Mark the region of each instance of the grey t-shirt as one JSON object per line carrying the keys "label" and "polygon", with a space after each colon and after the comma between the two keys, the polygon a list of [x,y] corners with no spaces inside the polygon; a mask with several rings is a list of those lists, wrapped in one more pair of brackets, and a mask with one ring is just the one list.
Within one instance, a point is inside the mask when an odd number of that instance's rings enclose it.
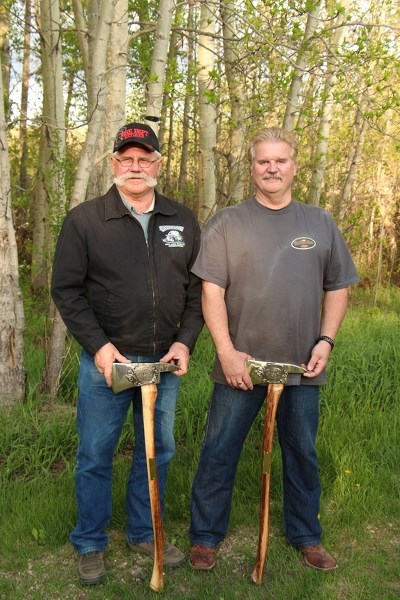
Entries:
{"label": "grey t-shirt", "polygon": [[[330,215],[324,210],[294,201],[282,209],[274,210],[265,207],[253,198],[239,205],[223,209],[215,214],[203,230],[201,249],[192,271],[201,278],[225,289],[225,298],[228,314],[230,336],[236,349],[248,353],[257,360],[298,364],[307,363],[320,332],[321,307],[323,292],[341,289],[357,282],[359,278],[346,245],[340,232]],[[312,379],[302,378],[298,375],[290,375],[288,384],[318,385],[326,382],[326,375],[324,371],[320,376]],[[220,383],[227,383],[217,357],[212,374],[213,381]]]}

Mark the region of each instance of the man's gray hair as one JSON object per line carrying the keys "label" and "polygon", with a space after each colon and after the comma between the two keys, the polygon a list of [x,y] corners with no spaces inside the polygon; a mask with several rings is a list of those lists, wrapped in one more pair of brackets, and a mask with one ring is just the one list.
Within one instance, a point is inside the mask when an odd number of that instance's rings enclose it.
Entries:
{"label": "man's gray hair", "polygon": [[257,144],[261,142],[286,142],[291,148],[291,156],[293,160],[296,160],[298,147],[295,135],[291,132],[276,126],[267,127],[260,130],[254,135],[249,144],[249,152],[250,158],[253,162],[254,156],[254,149]]}

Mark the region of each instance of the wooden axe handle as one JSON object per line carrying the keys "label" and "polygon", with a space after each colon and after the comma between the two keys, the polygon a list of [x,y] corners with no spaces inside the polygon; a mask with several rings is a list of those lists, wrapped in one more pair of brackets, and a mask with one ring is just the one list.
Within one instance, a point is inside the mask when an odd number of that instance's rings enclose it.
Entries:
{"label": "wooden axe handle", "polygon": [[151,511],[154,536],[154,560],[152,577],[150,583],[151,589],[157,592],[163,590],[163,568],[164,538],[159,487],[157,473],[155,443],[154,413],[157,394],[157,387],[154,383],[141,386],[143,417],[148,481]]}
{"label": "wooden axe handle", "polygon": [[260,499],[260,512],[259,535],[257,559],[252,575],[252,581],[258,585],[262,584],[264,568],[267,554],[269,533],[270,483],[272,460],[272,452],[275,421],[279,400],[283,390],[283,384],[269,384],[266,402],[262,449],[262,468],[260,488],[261,488]]}

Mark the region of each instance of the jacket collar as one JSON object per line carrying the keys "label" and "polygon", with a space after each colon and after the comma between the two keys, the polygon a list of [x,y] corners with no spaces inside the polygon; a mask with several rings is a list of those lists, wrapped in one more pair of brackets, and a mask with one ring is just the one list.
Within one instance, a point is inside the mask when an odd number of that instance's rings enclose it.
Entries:
{"label": "jacket collar", "polygon": [[[117,187],[113,184],[104,197],[105,199],[105,219],[107,220],[115,218],[121,218],[129,213],[129,211],[121,200]],[[175,215],[176,210],[170,202],[168,198],[160,194],[155,189],[155,200],[154,213],[161,213],[165,215]]]}

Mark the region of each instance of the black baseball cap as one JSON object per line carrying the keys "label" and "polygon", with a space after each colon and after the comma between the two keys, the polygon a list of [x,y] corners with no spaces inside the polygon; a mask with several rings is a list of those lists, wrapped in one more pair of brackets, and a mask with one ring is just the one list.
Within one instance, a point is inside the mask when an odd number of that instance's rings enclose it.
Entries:
{"label": "black baseball cap", "polygon": [[120,150],[124,146],[128,144],[136,144],[142,147],[149,152],[160,151],[158,139],[152,128],[144,124],[134,122],[121,127],[117,133],[114,144],[113,152]]}

